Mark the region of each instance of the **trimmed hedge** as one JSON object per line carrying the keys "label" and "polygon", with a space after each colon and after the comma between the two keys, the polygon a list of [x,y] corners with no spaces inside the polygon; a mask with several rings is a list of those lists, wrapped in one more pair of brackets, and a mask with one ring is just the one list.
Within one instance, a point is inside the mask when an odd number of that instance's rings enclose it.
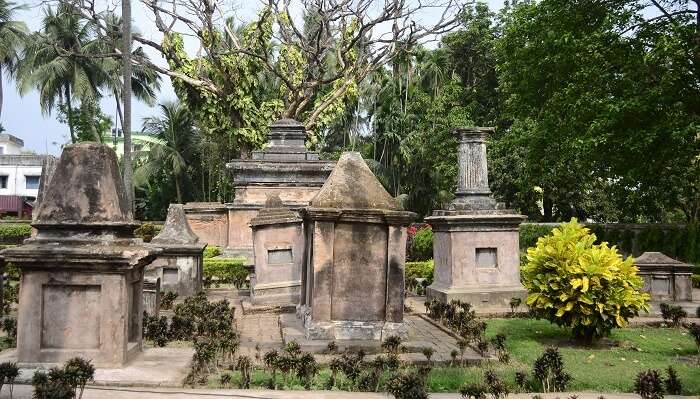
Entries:
{"label": "trimmed hedge", "polygon": [[14,223],[10,224],[6,223],[0,223],[0,244],[7,245],[13,245],[22,244],[23,240],[29,238],[31,234],[31,226],[27,223]]}
{"label": "trimmed hedge", "polygon": [[[432,284],[434,276],[434,263],[432,259],[427,261],[411,262],[406,262],[405,267],[405,288],[418,294],[422,294],[425,287]],[[425,280],[422,287],[419,287],[415,279],[417,278],[425,278]]]}
{"label": "trimmed hedge", "polygon": [[206,285],[221,283],[233,284],[237,288],[243,288],[247,283],[246,279],[249,273],[248,269],[244,265],[243,260],[239,258],[208,258],[203,260],[203,275]]}
{"label": "trimmed hedge", "polygon": [[220,247],[216,246],[207,246],[204,251],[203,256],[206,259],[215,257],[221,255],[222,251]]}

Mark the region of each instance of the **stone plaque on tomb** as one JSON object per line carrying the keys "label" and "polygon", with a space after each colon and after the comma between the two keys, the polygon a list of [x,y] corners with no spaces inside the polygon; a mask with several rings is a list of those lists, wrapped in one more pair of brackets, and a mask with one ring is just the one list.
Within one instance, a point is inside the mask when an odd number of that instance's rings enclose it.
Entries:
{"label": "stone plaque on tomb", "polygon": [[14,263],[22,270],[19,301],[17,354],[19,364],[46,364],[61,363],[73,357],[82,357],[101,367],[121,367],[141,350],[142,297],[143,269],[160,252],[132,236],[137,224],[133,221],[114,151],[107,146],[93,143],[82,143],[66,146],[44,191],[32,225],[38,230],[35,237],[25,240],[24,245],[2,251],[5,259]]}
{"label": "stone plaque on tomb", "polygon": [[193,295],[201,291],[203,287],[203,251],[206,246],[192,230],[188,224],[182,204],[170,204],[166,221],[161,232],[151,240],[150,245],[159,248],[161,252],[158,257],[146,270],[147,275],[153,277],[161,279],[161,291],[166,292],[174,292],[183,297]]}
{"label": "stone plaque on tomb", "polygon": [[272,193],[267,199],[264,206],[250,222],[253,236],[255,278],[251,282],[251,301],[253,305],[286,305],[290,307],[299,304],[301,276],[304,248],[304,238],[301,219],[297,212],[286,207],[276,193]]}
{"label": "stone plaque on tomb", "polygon": [[659,252],[646,252],[635,259],[635,264],[639,270],[638,274],[644,281],[644,286],[643,290],[651,295],[651,299],[657,301],[692,301],[692,284],[691,280],[692,270],[692,265],[684,263],[669,257]]}
{"label": "stone plaque on tomb", "polygon": [[303,320],[307,339],[356,340],[378,340],[391,335],[406,337],[407,331],[403,323],[404,297],[404,270],[406,243],[406,227],[415,214],[401,210],[396,201],[385,190],[358,153],[344,153],[321,190],[303,211],[307,243],[307,256],[302,275],[302,294],[299,315]]}
{"label": "stone plaque on tomb", "polygon": [[511,298],[525,299],[526,293],[520,281],[519,262],[519,226],[525,217],[505,208],[493,198],[488,183],[488,172],[486,154],[486,138],[492,132],[493,128],[465,128],[454,131],[458,141],[458,175],[455,199],[426,219],[432,226],[434,234],[434,247],[435,275],[433,284],[427,288],[427,296],[446,302],[456,299],[471,303],[478,312],[508,312]]}
{"label": "stone plaque on tomb", "polygon": [[321,187],[333,168],[334,162],[320,160],[317,152],[309,151],[306,147],[307,134],[302,124],[292,119],[281,119],[271,125],[268,135],[268,143],[263,150],[253,152],[249,159],[236,159],[227,164],[233,179],[235,197],[233,202],[225,205],[228,210],[228,231],[227,252],[232,256],[241,255],[253,260],[253,239],[250,222],[263,207],[268,197],[272,195],[278,196],[285,208],[296,210],[307,205]]}

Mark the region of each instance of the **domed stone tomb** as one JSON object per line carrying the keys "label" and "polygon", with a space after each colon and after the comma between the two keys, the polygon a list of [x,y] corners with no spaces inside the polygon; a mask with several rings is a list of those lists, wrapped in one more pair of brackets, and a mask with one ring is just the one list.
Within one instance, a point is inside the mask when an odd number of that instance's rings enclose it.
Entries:
{"label": "domed stone tomb", "polygon": [[318,193],[302,211],[307,243],[307,257],[302,276],[302,290],[300,311],[307,339],[359,340],[380,340],[384,337],[394,335],[406,337],[407,331],[403,323],[404,295],[404,270],[406,243],[406,227],[416,214],[401,210],[397,203],[382,186],[358,153],[350,152],[342,154],[333,171]]}
{"label": "domed stone tomb", "polygon": [[22,271],[19,302],[17,355],[19,364],[42,364],[60,363],[77,356],[92,360],[99,367],[120,367],[142,350],[142,296],[144,267],[154,259],[159,250],[145,245],[132,234],[136,228],[119,171],[115,152],[107,146],[94,143],[81,143],[65,147],[40,204],[33,225],[37,230],[36,236],[25,241],[24,245],[2,251],[5,259],[16,264]]}

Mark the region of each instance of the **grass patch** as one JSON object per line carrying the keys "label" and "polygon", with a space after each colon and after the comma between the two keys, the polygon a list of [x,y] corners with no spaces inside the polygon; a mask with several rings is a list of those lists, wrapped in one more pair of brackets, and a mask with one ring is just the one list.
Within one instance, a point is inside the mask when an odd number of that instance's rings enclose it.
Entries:
{"label": "grass patch", "polygon": [[[516,371],[525,371],[531,376],[533,363],[548,346],[557,346],[563,356],[566,370],[573,378],[569,391],[632,392],[634,378],[638,372],[648,369],[659,369],[665,376],[665,369],[670,365],[676,369],[683,385],[683,395],[697,395],[700,391],[700,366],[696,362],[698,358],[697,349],[691,336],[682,329],[647,327],[639,327],[614,330],[611,337],[592,347],[581,347],[571,342],[568,330],[542,320],[520,319],[489,319],[486,335],[489,339],[500,332],[506,334],[506,345],[511,356],[510,364],[494,362],[480,366],[460,367],[435,367],[430,373],[427,381],[429,392],[455,392],[465,383],[484,383],[484,370],[492,369],[506,382],[512,392],[517,392],[514,376]],[[206,386],[210,388],[221,388],[219,376],[225,372],[232,375],[230,388],[238,387],[240,383],[240,373],[236,371],[224,371],[209,377]],[[270,377],[269,373],[259,367],[253,370],[251,388],[266,388]],[[277,378],[278,389],[303,390],[303,384],[294,376],[290,376],[285,385],[279,372]],[[331,371],[324,365],[313,382],[312,389],[325,389]],[[350,384],[339,376],[342,389],[349,389]],[[385,374],[383,381],[389,376]]]}
{"label": "grass patch", "polygon": [[577,346],[571,342],[568,330],[542,320],[520,319],[493,319],[488,321],[486,334],[489,338],[500,332],[507,335],[506,344],[512,360],[509,382],[514,383],[512,374],[519,369],[531,373],[532,364],[547,346],[558,346],[562,355],[567,369],[573,378],[570,390],[578,391],[589,390],[615,392],[632,392],[635,374],[647,369],[665,370],[668,366],[672,366],[677,370],[684,387],[684,394],[700,394],[700,366],[692,361],[693,357],[697,358],[697,348],[692,338],[685,330],[672,328],[639,327],[613,330],[612,335],[597,345],[589,348]]}

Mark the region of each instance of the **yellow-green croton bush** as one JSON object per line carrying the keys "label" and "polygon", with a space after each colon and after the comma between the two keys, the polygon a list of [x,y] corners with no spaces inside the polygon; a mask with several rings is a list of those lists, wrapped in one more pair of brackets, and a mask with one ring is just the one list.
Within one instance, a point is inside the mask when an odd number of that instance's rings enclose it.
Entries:
{"label": "yellow-green croton bush", "polygon": [[648,303],[649,295],[640,291],[644,283],[637,273],[638,269],[634,265],[632,257],[623,259],[615,246],[609,247],[607,243],[595,244],[596,236],[574,219],[568,223],[563,223],[549,235],[539,238],[535,247],[528,248],[526,257],[527,261],[521,270],[523,284],[528,291],[527,304],[535,316],[572,329],[573,336],[578,339],[589,342],[609,334],[613,328],[625,327],[629,318],[637,315],[642,311],[649,312]]}

